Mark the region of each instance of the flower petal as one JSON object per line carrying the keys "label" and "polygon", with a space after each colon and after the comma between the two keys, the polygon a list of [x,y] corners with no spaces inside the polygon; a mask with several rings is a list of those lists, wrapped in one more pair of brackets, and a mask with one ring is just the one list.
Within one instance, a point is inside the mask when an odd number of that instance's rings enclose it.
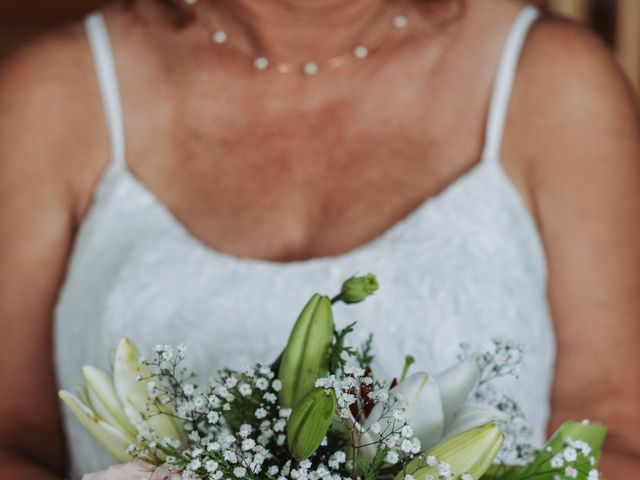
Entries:
{"label": "flower petal", "polygon": [[499,422],[508,420],[508,416],[499,410],[492,406],[478,403],[467,403],[462,405],[451,423],[446,426],[444,438],[452,436],[492,422]]}
{"label": "flower petal", "polygon": [[140,431],[143,426],[152,431],[155,439],[161,441],[167,438],[177,440],[184,446],[186,442],[186,436],[183,428],[179,420],[175,418],[175,413],[171,407],[151,399],[148,394],[147,384],[155,378],[147,366],[139,361],[136,347],[129,339],[125,338],[120,341],[115,355],[113,379],[117,395],[130,422]]}
{"label": "flower petal", "polygon": [[82,373],[86,381],[87,392],[90,403],[97,415],[111,424],[135,437],[137,432],[128,420],[126,416],[116,392],[113,380],[113,376],[108,372],[102,369],[90,366],[86,366],[82,368]]}
{"label": "flower petal", "polygon": [[437,379],[440,389],[445,420],[445,425],[449,424],[453,419],[459,409],[480,380],[481,371],[475,360],[467,360],[456,365],[437,375]]}
{"label": "flower petal", "polygon": [[60,391],[59,396],[68,407],[78,420],[113,459],[120,463],[124,463],[133,459],[127,452],[129,445],[136,443],[134,439],[96,416],[96,414],[80,401],[77,397],[66,391]]}

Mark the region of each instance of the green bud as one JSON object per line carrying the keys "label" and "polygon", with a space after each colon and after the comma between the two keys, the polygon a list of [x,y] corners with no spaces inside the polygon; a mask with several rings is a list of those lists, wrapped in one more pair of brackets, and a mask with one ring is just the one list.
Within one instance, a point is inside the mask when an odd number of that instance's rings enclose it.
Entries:
{"label": "green bud", "polygon": [[328,358],[334,332],[333,316],[331,302],[328,297],[315,294],[304,307],[295,324],[283,354],[279,370],[279,378],[283,384],[280,393],[280,403],[283,408],[291,408],[315,386],[315,380],[328,374]]}
{"label": "green bud", "polygon": [[309,392],[297,403],[290,416],[287,425],[287,436],[288,446],[291,454],[296,460],[301,461],[312,455],[317,449],[326,435],[331,425],[337,401],[333,390],[327,390],[323,388],[315,388]]}
{"label": "green bud", "polygon": [[340,293],[337,298],[347,304],[356,303],[364,300],[368,296],[374,293],[378,288],[378,283],[375,275],[370,273],[366,275],[358,277],[356,276],[352,276],[343,283]]}
{"label": "green bud", "polygon": [[410,474],[415,478],[424,478],[428,473],[438,479],[438,466],[429,466],[426,460],[428,456],[434,456],[438,462],[446,462],[450,467],[452,480],[457,480],[464,474],[468,474],[474,479],[479,479],[488,470],[499,451],[504,440],[504,436],[495,423],[489,423],[448,438],[441,442],[412,461],[407,465],[406,470],[397,475],[395,480],[402,480],[406,474]]}

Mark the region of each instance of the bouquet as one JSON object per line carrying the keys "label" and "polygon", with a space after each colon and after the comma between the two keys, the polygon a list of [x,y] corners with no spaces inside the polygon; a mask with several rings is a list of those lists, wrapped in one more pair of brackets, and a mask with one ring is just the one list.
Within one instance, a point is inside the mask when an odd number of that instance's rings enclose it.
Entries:
{"label": "bouquet", "polygon": [[149,478],[171,478],[213,480],[461,480],[512,480],[599,479],[597,467],[606,428],[586,421],[564,423],[539,452],[517,439],[522,418],[514,401],[486,394],[493,378],[517,374],[522,350],[506,341],[496,340],[494,351],[473,355],[468,347],[463,348],[458,363],[436,376],[426,372],[409,373],[414,359],[407,355],[403,371],[395,378],[380,378],[376,375],[371,335],[360,347],[347,342],[356,325],[336,329],[331,305],[339,301],[354,305],[375,292],[379,286],[373,274],[347,279],[335,297],[314,294],[297,318],[282,354],[271,364],[255,364],[239,370],[222,369],[205,384],[196,385],[194,373],[184,367],[186,346],[157,345],[151,359],[142,358],[131,340],[122,338],[116,350],[111,372],[89,366],[82,368],[83,382],[78,385],[77,396],[61,390],[60,397],[90,434],[119,464],[136,460],[148,465]]}

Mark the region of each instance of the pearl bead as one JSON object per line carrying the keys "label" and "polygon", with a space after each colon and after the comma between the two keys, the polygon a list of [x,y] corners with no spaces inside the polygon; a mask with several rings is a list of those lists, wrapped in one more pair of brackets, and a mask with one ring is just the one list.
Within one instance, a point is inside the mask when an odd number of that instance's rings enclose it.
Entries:
{"label": "pearl bead", "polygon": [[360,45],[354,48],[353,54],[356,58],[361,59],[365,58],[367,57],[369,52],[367,48],[368,47],[362,46],[364,45]]}
{"label": "pearl bead", "polygon": [[269,64],[269,62],[267,58],[263,56],[259,57],[257,57],[254,61],[254,66],[259,70],[264,70],[268,68]]}
{"label": "pearl bead", "polygon": [[189,5],[194,5],[196,4],[198,0],[184,0],[185,3]]}
{"label": "pearl bead", "polygon": [[407,17],[403,15],[398,15],[394,17],[393,21],[393,25],[397,28],[404,28],[407,26],[408,22]]}
{"label": "pearl bead", "polygon": [[307,62],[309,63],[304,64],[303,69],[304,73],[308,75],[314,75],[318,73],[319,68],[317,64],[312,62]]}
{"label": "pearl bead", "polygon": [[225,43],[228,37],[226,32],[221,30],[216,30],[212,35],[212,39],[214,43],[221,44]]}

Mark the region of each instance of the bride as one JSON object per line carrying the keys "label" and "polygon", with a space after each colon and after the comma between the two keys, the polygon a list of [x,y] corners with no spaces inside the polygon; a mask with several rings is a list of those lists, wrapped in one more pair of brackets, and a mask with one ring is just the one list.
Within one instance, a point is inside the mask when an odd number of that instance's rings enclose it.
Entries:
{"label": "bride", "polygon": [[[187,343],[195,368],[205,376],[220,367],[273,359],[304,300],[315,290],[330,294],[347,275],[372,271],[380,278],[380,293],[357,309],[336,309],[337,320],[357,320],[364,332],[374,331],[381,364],[392,374],[399,372],[404,352],[413,353],[420,368],[438,371],[454,362],[460,341],[484,349],[496,335],[522,344],[526,363],[520,379],[506,380],[501,387],[519,402],[530,423],[535,446],[563,420],[589,418],[610,426],[602,470],[611,478],[633,478],[640,468],[640,179],[640,137],[630,89],[603,43],[579,27],[538,16],[538,11],[513,0],[211,0],[185,1],[138,0],[113,4],[77,23],[41,38],[14,55],[0,70],[0,406],[0,477],[14,479],[74,478],[109,467],[109,461],[72,418],[62,413],[55,391],[72,387],[82,364],[108,366],[108,350],[125,334],[146,350],[158,343]],[[113,468],[99,478],[130,478]]]}

